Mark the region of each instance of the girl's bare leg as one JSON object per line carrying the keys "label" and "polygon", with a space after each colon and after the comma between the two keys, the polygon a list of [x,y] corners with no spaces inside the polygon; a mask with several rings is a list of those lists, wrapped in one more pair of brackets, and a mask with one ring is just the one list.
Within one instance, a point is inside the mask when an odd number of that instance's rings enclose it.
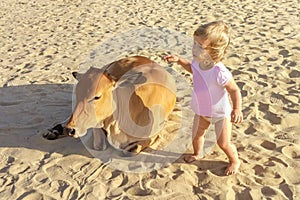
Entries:
{"label": "girl's bare leg", "polygon": [[210,124],[207,120],[200,116],[196,115],[195,114],[193,125],[193,139],[192,143],[193,145],[194,154],[189,154],[184,157],[184,160],[189,163],[194,161],[197,160],[201,159],[200,156],[201,151],[203,147],[204,141],[204,136],[205,132],[208,128]]}
{"label": "girl's bare leg", "polygon": [[216,123],[215,128],[217,136],[217,142],[219,146],[224,152],[227,156],[229,160],[229,164],[226,170],[225,171],[225,175],[230,175],[235,174],[237,173],[240,166],[240,160],[238,159],[238,155],[237,150],[234,144],[231,143],[231,135],[232,125],[229,119],[228,118],[224,118],[226,119],[220,121]]}

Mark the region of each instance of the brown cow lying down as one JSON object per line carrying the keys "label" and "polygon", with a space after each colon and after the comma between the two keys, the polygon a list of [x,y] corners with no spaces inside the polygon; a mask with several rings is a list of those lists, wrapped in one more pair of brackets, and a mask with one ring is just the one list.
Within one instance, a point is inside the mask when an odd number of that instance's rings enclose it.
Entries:
{"label": "brown cow lying down", "polygon": [[125,58],[112,63],[101,68],[91,68],[84,74],[73,73],[74,77],[79,80],[76,89],[76,105],[72,114],[66,124],[58,124],[42,136],[50,140],[56,139],[64,135],[68,135],[77,138],[85,135],[88,128],[93,128],[94,148],[98,150],[103,150],[107,148],[106,140],[113,146],[126,152],[137,153],[152,144],[158,136],[168,116],[173,110],[176,100],[176,90],[175,83],[170,74],[163,68],[156,63],[145,57],[137,56]]}

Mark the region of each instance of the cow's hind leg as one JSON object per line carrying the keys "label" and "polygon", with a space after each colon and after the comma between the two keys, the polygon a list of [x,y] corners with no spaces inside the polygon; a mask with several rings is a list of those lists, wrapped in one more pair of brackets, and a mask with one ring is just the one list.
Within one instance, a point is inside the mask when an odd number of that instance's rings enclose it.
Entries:
{"label": "cow's hind leg", "polygon": [[136,141],[136,142],[129,143],[123,150],[123,155],[126,156],[132,156],[136,155],[142,151],[145,147],[144,148],[142,144],[140,144],[140,141]]}
{"label": "cow's hind leg", "polygon": [[150,139],[147,139],[130,143],[125,147],[123,152],[125,156],[132,156],[138,154],[143,150],[153,144],[158,138],[158,136],[156,136]]}
{"label": "cow's hind leg", "polygon": [[105,130],[101,128],[94,128],[93,131],[93,146],[95,150],[100,150],[102,151],[108,148],[106,147],[108,146],[106,134],[107,134]]}
{"label": "cow's hind leg", "polygon": [[46,139],[51,140],[59,139],[58,138],[66,136],[66,135],[63,134],[63,126],[62,124],[58,124],[52,128],[47,130],[47,132],[43,133],[43,137]]}

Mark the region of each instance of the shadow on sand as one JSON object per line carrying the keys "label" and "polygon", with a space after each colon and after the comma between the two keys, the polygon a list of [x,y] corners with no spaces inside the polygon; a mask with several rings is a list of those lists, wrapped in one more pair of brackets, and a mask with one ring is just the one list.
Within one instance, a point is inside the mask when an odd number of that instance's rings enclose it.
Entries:
{"label": "shadow on sand", "polygon": [[78,154],[87,156],[91,156],[86,150],[79,139],[63,138],[59,140],[49,141],[42,137],[43,132],[54,125],[65,120],[71,112],[72,108],[72,95],[73,85],[69,84],[43,84],[39,85],[29,85],[15,86],[0,88],[0,148],[7,147],[22,147],[30,149],[34,149],[46,152],[56,152],[64,155],[73,154]]}
{"label": "shadow on sand", "polygon": [[[15,86],[0,88],[0,148],[25,148],[50,153],[58,153],[66,156],[72,154],[85,156],[91,158],[95,156],[86,148],[81,139],[76,139],[67,137],[56,140],[45,140],[42,136],[46,129],[50,128],[68,118],[72,110],[72,95],[73,85],[69,84],[43,84],[39,85],[29,85]],[[140,157],[144,161],[150,160],[151,161],[165,162],[168,157],[179,158],[174,160],[177,163],[184,163],[181,154],[171,152],[159,151],[155,155],[150,153]],[[220,168],[225,168],[226,163],[219,161],[200,161],[202,162],[192,163],[199,167],[199,170],[208,170],[218,176],[222,176]],[[103,156],[104,159],[99,159],[103,162],[109,162],[112,158],[126,161],[131,160],[126,157],[122,158],[121,154],[110,148],[108,151],[112,157]],[[162,162],[159,166],[165,165]]]}

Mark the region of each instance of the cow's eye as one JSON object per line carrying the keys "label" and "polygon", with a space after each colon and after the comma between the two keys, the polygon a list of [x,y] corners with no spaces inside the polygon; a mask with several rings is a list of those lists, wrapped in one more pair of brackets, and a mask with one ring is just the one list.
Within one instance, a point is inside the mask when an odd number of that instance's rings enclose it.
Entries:
{"label": "cow's eye", "polygon": [[98,100],[102,97],[100,96],[96,96],[95,95],[94,100]]}

